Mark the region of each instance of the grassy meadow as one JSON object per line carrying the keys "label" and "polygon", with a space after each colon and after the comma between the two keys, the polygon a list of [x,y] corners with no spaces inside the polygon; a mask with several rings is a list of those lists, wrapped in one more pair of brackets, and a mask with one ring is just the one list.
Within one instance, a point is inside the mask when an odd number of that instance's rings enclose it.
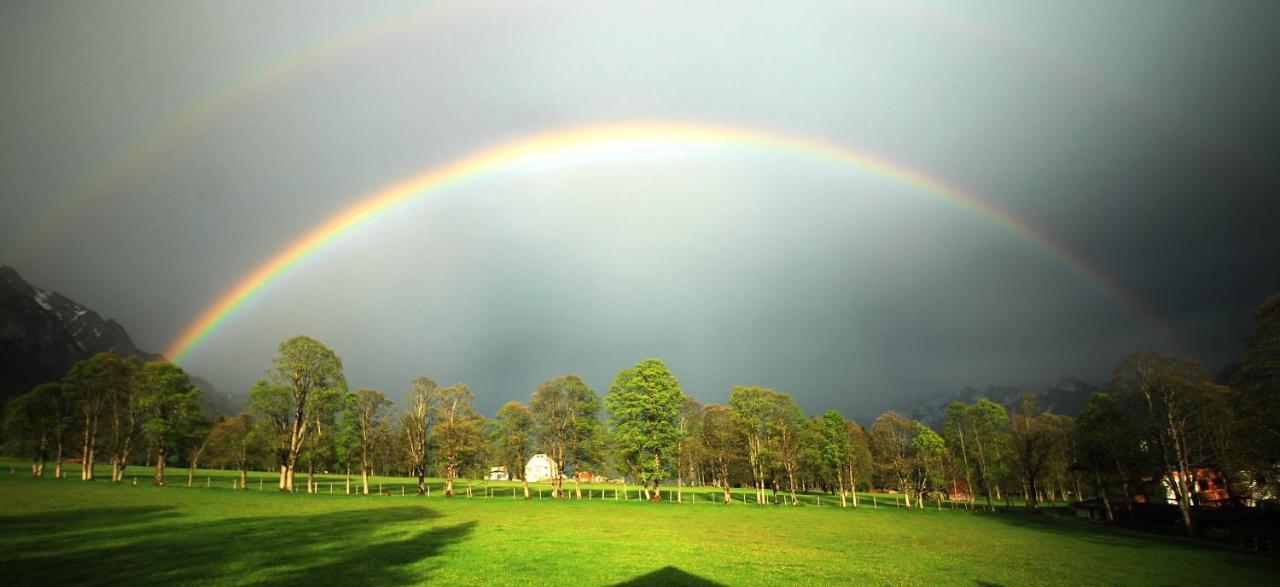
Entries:
{"label": "grassy meadow", "polygon": [[375,478],[391,495],[345,496],[341,477],[322,476],[319,494],[279,494],[269,473],[254,473],[247,490],[232,490],[232,472],[200,470],[194,488],[186,488],[186,470],[171,470],[167,488],[150,487],[147,469],[131,468],[125,484],[79,482],[74,465],[67,480],[31,479],[18,461],[5,461],[0,480],[0,577],[5,584],[172,584],[198,582],[229,584],[382,584],[431,582],[441,584],[852,584],[1280,584],[1280,560],[1178,538],[1137,533],[1053,514],[975,513],[948,509],[905,510],[889,507],[879,495],[880,508],[839,509],[837,501],[808,496],[805,507],[712,504],[708,488],[696,502],[651,504],[612,500],[613,486],[583,486],[598,498],[603,488],[608,500],[563,501],[547,498],[528,501],[512,498],[506,483],[472,486],[472,497],[443,498],[436,479],[429,499],[412,494],[412,479]]}

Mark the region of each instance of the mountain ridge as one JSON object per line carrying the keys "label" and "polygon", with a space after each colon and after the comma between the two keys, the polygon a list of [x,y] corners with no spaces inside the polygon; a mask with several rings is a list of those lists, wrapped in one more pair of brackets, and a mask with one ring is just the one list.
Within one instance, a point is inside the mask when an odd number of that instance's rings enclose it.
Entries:
{"label": "mountain ridge", "polygon": [[[163,355],[138,348],[123,325],[55,291],[42,289],[24,280],[15,268],[0,264],[0,401],[24,393],[36,385],[59,379],[77,362],[101,352],[109,352],[123,356],[136,356],[149,361],[164,359]],[[231,414],[239,410],[235,399],[220,392],[205,379],[192,375],[191,382],[202,389],[205,405],[212,414]]]}

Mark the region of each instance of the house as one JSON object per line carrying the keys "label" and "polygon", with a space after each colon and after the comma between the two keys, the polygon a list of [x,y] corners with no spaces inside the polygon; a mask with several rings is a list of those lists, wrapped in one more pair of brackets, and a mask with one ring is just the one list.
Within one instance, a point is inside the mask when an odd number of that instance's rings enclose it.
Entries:
{"label": "house", "polygon": [[542,482],[555,480],[558,476],[559,468],[556,462],[547,455],[543,453],[539,453],[532,456],[525,467],[525,479],[530,482]]}
{"label": "house", "polygon": [[492,480],[505,481],[509,480],[509,475],[505,466],[496,466],[490,468],[490,471],[487,477],[488,480]]}
{"label": "house", "polygon": [[1190,485],[1195,495],[1195,503],[1204,506],[1214,507],[1228,500],[1230,496],[1227,487],[1226,481],[1217,470],[1205,468],[1195,469],[1193,475],[1185,475],[1180,471],[1173,471],[1167,478],[1160,480],[1165,492],[1165,499],[1167,503],[1176,503],[1174,491],[1169,485],[1170,479],[1182,486]]}
{"label": "house", "polygon": [[574,475],[574,479],[579,482],[584,483],[591,483],[596,478],[591,472],[587,471],[577,471]]}

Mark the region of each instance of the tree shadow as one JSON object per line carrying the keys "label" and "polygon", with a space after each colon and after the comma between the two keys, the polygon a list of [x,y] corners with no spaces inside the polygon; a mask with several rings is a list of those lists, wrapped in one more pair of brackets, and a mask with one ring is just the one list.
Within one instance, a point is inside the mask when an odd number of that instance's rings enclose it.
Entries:
{"label": "tree shadow", "polygon": [[[126,508],[84,510],[51,514],[0,517],[0,528],[25,527],[32,533],[0,556],[8,584],[182,584],[196,582],[247,582],[278,585],[336,581],[368,583],[420,582],[423,570],[411,567],[466,539],[476,526],[472,522],[405,533],[402,526],[387,528],[388,524],[439,518],[436,512],[418,505],[291,516],[247,517],[218,520],[191,520],[169,511],[167,517]],[[85,541],[85,533],[103,532],[101,537]]]}
{"label": "tree shadow", "polygon": [[615,587],[632,587],[656,585],[665,586],[675,585],[693,587],[722,587],[722,584],[688,573],[672,566],[668,566],[618,584]]}

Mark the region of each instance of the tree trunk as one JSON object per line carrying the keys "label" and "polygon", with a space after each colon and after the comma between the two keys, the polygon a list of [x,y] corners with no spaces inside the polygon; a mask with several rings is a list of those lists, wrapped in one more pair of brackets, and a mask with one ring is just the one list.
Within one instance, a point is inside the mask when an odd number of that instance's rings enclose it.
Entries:
{"label": "tree trunk", "polygon": [[286,463],[282,463],[280,466],[280,474],[278,482],[278,487],[280,491],[286,491],[288,475],[288,468]]}
{"label": "tree trunk", "polygon": [[452,468],[446,468],[445,498],[451,498],[454,496],[453,487],[453,472]]}
{"label": "tree trunk", "polygon": [[1108,496],[1105,485],[1101,477],[1100,472],[1095,469],[1095,477],[1099,496],[1103,501],[1106,512],[1106,518],[1108,522],[1114,522],[1114,516],[1111,503]]}
{"label": "tree trunk", "polygon": [[524,497],[527,500],[531,499],[531,495],[528,482],[526,478],[522,476],[522,482]]}
{"label": "tree trunk", "polygon": [[786,469],[789,483],[789,487],[791,499],[791,505],[795,506],[799,504],[799,502],[796,493],[796,484],[793,472],[793,467],[789,466]]}
{"label": "tree trunk", "polygon": [[364,495],[369,495],[369,489],[368,470],[366,467],[362,467],[361,473],[361,477],[362,489]]}
{"label": "tree trunk", "polygon": [[153,485],[162,487],[164,484],[164,478],[165,458],[166,452],[164,448],[160,448],[156,451],[155,474],[153,481]]}
{"label": "tree trunk", "polygon": [[425,465],[419,465],[416,467],[417,477],[417,486],[419,495],[426,495],[425,474]]}
{"label": "tree trunk", "polygon": [[653,491],[649,495],[648,500],[652,503],[660,502],[662,499],[658,481],[653,482]]}
{"label": "tree trunk", "polygon": [[578,477],[575,473],[574,481],[575,493],[576,499],[580,500],[582,499],[582,495],[578,478]]}
{"label": "tree trunk", "polygon": [[60,436],[56,444],[55,465],[55,470],[54,475],[55,479],[61,479],[63,475],[62,471],[63,465],[63,442]]}

